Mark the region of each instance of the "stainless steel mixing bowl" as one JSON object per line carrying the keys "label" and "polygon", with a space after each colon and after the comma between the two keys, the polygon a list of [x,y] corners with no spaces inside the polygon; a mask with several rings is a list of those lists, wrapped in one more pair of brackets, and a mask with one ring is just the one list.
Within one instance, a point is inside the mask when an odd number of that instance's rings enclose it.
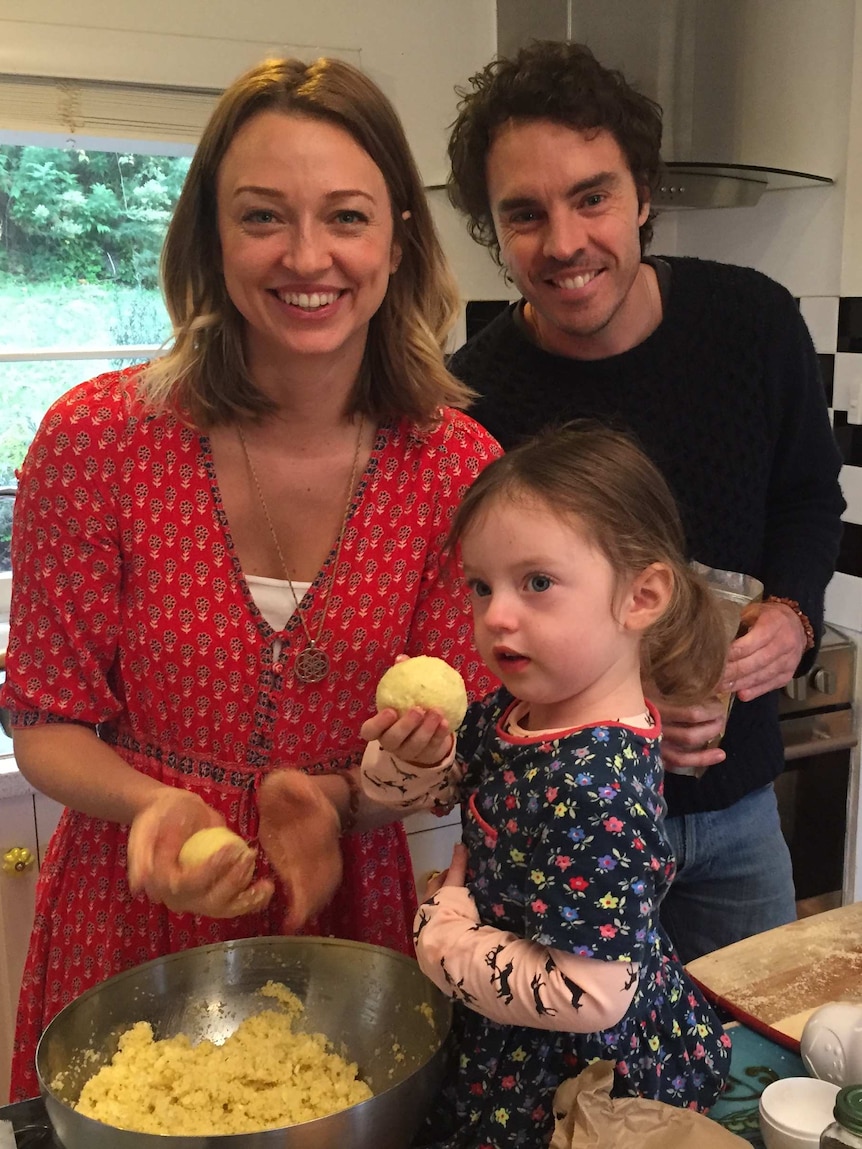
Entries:
{"label": "stainless steel mixing bowl", "polygon": [[[451,1020],[450,1003],[408,958],[381,947],[327,938],[272,937],[247,939],[197,948],[157,959],[116,976],[82,994],[59,1013],[46,1028],[37,1049],[36,1066],[49,1117],[66,1149],[407,1149],[440,1082],[444,1067],[444,1042]],[[115,1054],[120,1034],[140,1019],[151,1022],[157,1039],[185,1033],[192,1039],[224,1040],[246,1017],[268,1006],[256,992],[269,980],[285,983],[305,1003],[301,1028],[326,1034],[337,1050],[358,1063],[360,1073],[376,1096],[331,1116],[265,1132],[210,1136],[164,1136],[120,1130],[77,1113],[72,1106],[86,1080]],[[62,1071],[62,1088],[51,1086]]]}

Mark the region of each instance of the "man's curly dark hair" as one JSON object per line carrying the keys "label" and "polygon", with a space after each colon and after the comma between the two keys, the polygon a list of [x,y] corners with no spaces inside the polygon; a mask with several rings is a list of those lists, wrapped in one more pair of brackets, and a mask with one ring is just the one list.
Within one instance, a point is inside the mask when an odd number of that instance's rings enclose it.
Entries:
{"label": "man's curly dark hair", "polygon": [[[662,111],[660,105],[635,90],[620,72],[602,66],[587,46],[569,41],[535,41],[510,59],[496,59],[470,78],[468,87],[457,88],[459,114],[452,125],[448,149],[451,168],[446,187],[452,204],[468,218],[468,229],[475,240],[489,248],[496,262],[503,266],[487,191],[486,162],[496,129],[509,120],[546,119],[581,132],[604,130],[614,136],[622,151],[641,197],[645,188],[652,194],[659,182]],[[640,228],[641,251],[645,252],[653,235],[653,212]]]}

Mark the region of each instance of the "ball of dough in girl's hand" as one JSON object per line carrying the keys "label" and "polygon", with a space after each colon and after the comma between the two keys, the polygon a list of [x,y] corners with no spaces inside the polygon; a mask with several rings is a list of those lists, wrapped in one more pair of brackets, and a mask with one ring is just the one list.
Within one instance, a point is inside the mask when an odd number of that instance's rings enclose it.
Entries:
{"label": "ball of dough in girl's hand", "polygon": [[393,708],[401,715],[411,707],[439,710],[447,720],[451,731],[456,731],[463,720],[468,705],[466,689],[461,675],[442,659],[428,656],[416,656],[397,663],[384,673],[378,684],[376,694],[377,709]]}
{"label": "ball of dough in girl's hand", "polygon": [[198,831],[186,840],[180,850],[179,861],[182,866],[188,866],[197,865],[207,860],[222,848],[229,845],[233,846],[237,854],[251,849],[241,837],[225,827],[211,827]]}

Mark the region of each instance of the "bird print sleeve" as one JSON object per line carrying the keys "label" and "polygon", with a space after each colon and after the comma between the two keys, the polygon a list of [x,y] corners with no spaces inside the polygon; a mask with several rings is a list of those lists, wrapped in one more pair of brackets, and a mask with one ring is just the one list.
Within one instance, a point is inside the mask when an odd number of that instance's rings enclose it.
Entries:
{"label": "bird print sleeve", "polygon": [[629,1008],[637,987],[638,967],[633,962],[592,959],[551,948],[517,937],[509,931],[481,925],[477,908],[467,888],[446,885],[419,907],[414,924],[414,939],[420,968],[444,993],[485,1017],[506,1024],[577,1033],[599,1032],[618,1023]]}
{"label": "bird print sleeve", "polygon": [[459,789],[462,768],[455,756],[455,740],[453,737],[450,752],[442,762],[435,766],[424,767],[407,762],[384,750],[378,741],[369,742],[364,753],[361,768],[362,787],[366,795],[382,805],[389,806],[406,813],[424,810],[450,810],[460,799]]}

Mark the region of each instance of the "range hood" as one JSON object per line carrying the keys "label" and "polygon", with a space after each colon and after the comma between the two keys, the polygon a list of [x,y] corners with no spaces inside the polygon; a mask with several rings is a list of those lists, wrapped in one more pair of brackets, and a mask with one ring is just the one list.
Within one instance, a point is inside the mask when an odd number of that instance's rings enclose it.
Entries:
{"label": "range hood", "polygon": [[828,186],[834,183],[831,178],[810,173],[742,164],[698,163],[680,160],[664,162],[662,180],[652,199],[653,206],[658,209],[737,207],[755,206],[764,191]]}
{"label": "range hood", "polygon": [[638,90],[658,102],[663,110],[663,174],[652,204],[659,209],[753,206],[766,191],[828,187],[840,162],[830,153],[820,117],[842,114],[837,82],[840,64],[824,69],[823,60],[835,60],[853,36],[853,0],[831,0],[827,7],[809,0],[530,0],[497,0],[498,51],[507,56],[533,39],[571,39],[587,44],[604,65],[619,69]]}

